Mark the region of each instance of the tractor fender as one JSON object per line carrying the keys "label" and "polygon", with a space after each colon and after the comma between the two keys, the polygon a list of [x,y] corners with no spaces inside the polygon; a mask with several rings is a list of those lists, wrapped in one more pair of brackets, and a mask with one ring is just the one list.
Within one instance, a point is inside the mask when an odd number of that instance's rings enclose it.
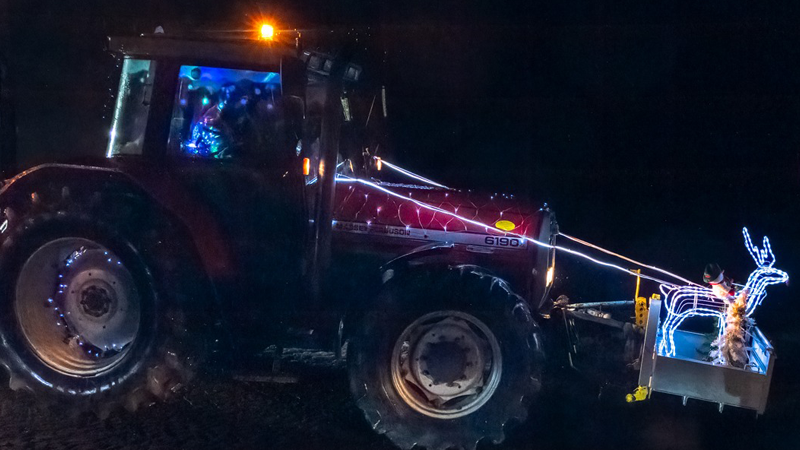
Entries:
{"label": "tractor fender", "polygon": [[[42,205],[77,204],[95,210],[100,217],[108,216],[110,223],[147,217],[159,227],[166,227],[170,230],[171,242],[167,244],[181,248],[186,260],[180,262],[197,275],[196,284],[204,294],[200,304],[185,305],[195,310],[204,311],[199,318],[198,326],[210,325],[223,318],[220,313],[216,284],[209,275],[209,265],[186,223],[168,209],[138,183],[126,174],[113,168],[59,164],[48,164],[32,168],[21,173],[10,180],[0,189],[0,244],[11,238],[5,231],[16,227],[14,222],[28,216],[28,211]],[[159,232],[154,228],[151,239],[160,240]],[[58,208],[52,211],[57,215],[62,213]]]}
{"label": "tractor fender", "polygon": [[407,253],[394,258],[380,267],[380,271],[383,285],[394,277],[396,271],[406,271],[412,266],[422,264],[430,264],[437,260],[441,260],[440,256],[451,253],[455,246],[452,242],[434,242],[416,248]]}
{"label": "tractor fender", "polygon": [[380,284],[377,283],[369,289],[371,295],[367,295],[362,299],[353,303],[343,318],[339,333],[339,338],[342,342],[351,336],[363,318],[364,313],[374,308],[372,301],[379,297],[388,284],[398,282],[398,280],[409,279],[422,272],[430,272],[444,274],[456,267],[465,266],[473,267],[481,272],[494,277],[494,273],[487,267],[476,266],[470,259],[470,255],[463,252],[459,252],[452,242],[434,242],[416,248],[389,261],[380,267],[379,273],[381,277]]}
{"label": "tractor fender", "polygon": [[[225,278],[235,269],[222,232],[218,230],[214,221],[208,219],[212,215],[203,213],[195,202],[191,202],[173,186],[163,185],[150,189],[150,183],[143,184],[137,179],[125,172],[114,168],[97,166],[65,164],[43,164],[24,171],[5,182],[0,190],[0,214],[13,215],[27,207],[35,195],[44,195],[39,191],[58,189],[66,192],[59,191],[58,195],[73,193],[78,199],[82,193],[97,196],[116,196],[137,202],[141,205],[154,205],[160,214],[172,224],[177,226],[193,243],[193,250],[205,274],[211,278]],[[187,223],[204,225],[191,227]],[[0,218],[0,224],[4,220],[10,217]]]}
{"label": "tractor fender", "polygon": [[357,328],[362,319],[365,312],[370,309],[372,300],[378,297],[385,284],[398,277],[402,277],[410,274],[415,270],[423,266],[431,268],[435,265],[441,268],[446,268],[446,262],[453,259],[448,257],[455,248],[454,244],[449,242],[435,242],[417,247],[410,251],[394,258],[379,267],[380,280],[370,284],[366,289],[367,294],[352,302],[341,319],[338,334],[338,342],[343,342],[350,337]]}

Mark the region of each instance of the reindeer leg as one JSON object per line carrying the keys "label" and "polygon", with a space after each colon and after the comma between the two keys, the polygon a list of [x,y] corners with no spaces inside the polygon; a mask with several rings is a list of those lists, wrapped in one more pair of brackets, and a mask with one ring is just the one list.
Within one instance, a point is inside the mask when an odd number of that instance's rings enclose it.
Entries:
{"label": "reindeer leg", "polygon": [[659,343],[658,352],[667,355],[670,349],[668,345],[668,335],[669,325],[671,321],[674,316],[670,311],[668,314],[664,322],[661,326],[661,342]]}
{"label": "reindeer leg", "polygon": [[676,348],[674,340],[674,334],[684,320],[688,317],[694,315],[695,309],[691,308],[685,311],[684,311],[679,314],[675,315],[670,322],[669,329],[666,336],[662,337],[663,340],[668,342],[669,352],[665,353],[666,356],[674,357],[676,353]]}
{"label": "reindeer leg", "polygon": [[679,315],[673,313],[669,313],[667,318],[662,326],[662,339],[659,348],[660,352],[667,356],[674,356],[675,350],[673,335],[674,331],[682,320]]}

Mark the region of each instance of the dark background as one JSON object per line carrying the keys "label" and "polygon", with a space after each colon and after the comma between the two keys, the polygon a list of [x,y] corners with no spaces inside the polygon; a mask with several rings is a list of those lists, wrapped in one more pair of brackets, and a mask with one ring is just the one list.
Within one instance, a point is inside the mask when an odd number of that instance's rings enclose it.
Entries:
{"label": "dark background", "polygon": [[[620,1],[531,3],[526,6],[486,1],[442,1],[422,3],[333,2],[154,1],[48,0],[40,2],[10,1],[0,11],[3,45],[17,88],[20,163],[23,167],[57,158],[102,154],[106,144],[118,69],[104,49],[107,35],[151,32],[159,23],[169,31],[242,29],[252,25],[258,16],[275,17],[287,28],[373,27],[376,45],[386,48],[392,150],[386,157],[446,184],[494,192],[512,192],[552,204],[563,231],[696,278],[706,262],[715,260],[741,281],[752,268],[741,244],[740,228],[748,225],[755,236],[771,235],[780,266],[790,263],[800,234],[795,233],[800,189],[800,101],[798,7],[753,6],[745,2],[652,2]],[[770,309],[792,308],[773,304]]]}
{"label": "dark background", "polygon": [[[389,95],[391,149],[386,158],[451,186],[520,194],[534,202],[547,201],[558,214],[561,230],[699,281],[705,264],[716,260],[741,283],[754,266],[742,243],[741,226],[748,226],[758,242],[764,233],[770,236],[780,269],[799,274],[800,114],[800,4],[734,1],[643,1],[617,0],[504,3],[496,1],[362,2],[292,1],[269,2],[121,0],[0,2],[0,39],[16,84],[20,162],[25,166],[58,158],[104,154],[118,67],[104,49],[106,35],[150,32],[159,24],[170,30],[245,28],[260,15],[276,17],[288,28],[373,27],[377,41],[387,51],[386,79]],[[620,299],[632,293],[634,279],[561,257],[555,291],[583,301]],[[799,355],[798,301],[795,287],[774,286],[757,316],[762,329],[791,354]],[[800,376],[796,360],[781,358],[775,377],[786,380]]]}

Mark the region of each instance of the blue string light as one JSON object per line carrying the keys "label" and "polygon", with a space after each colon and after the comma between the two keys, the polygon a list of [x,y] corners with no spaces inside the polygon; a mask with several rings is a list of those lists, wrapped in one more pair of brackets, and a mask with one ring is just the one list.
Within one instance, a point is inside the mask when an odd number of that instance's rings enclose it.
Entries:
{"label": "blue string light", "polygon": [[[57,327],[63,327],[65,335],[67,339],[73,339],[86,355],[96,358],[112,357],[124,350],[125,346],[117,348],[116,344],[112,344],[112,348],[107,347],[103,349],[85,340],[80,334],[75,332],[70,325],[68,319],[63,312],[66,301],[66,290],[69,286],[62,282],[70,267],[88,252],[87,248],[83,247],[71,253],[64,263],[63,270],[56,274],[58,281],[54,296],[47,299],[48,305],[52,305]],[[114,265],[121,266],[121,261],[108,258],[107,263]],[[108,252],[104,251],[104,256],[110,256]]]}

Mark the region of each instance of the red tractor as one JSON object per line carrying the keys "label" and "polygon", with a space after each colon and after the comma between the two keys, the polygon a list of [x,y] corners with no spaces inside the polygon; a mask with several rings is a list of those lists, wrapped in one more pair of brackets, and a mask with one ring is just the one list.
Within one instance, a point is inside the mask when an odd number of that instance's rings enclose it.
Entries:
{"label": "red tractor", "polygon": [[12,389],[24,389],[73,409],[107,413],[113,405],[136,406],[168,398],[190,381],[208,358],[251,354],[271,345],[330,349],[340,353],[345,342],[352,396],[374,429],[402,448],[473,448],[480,439],[502,442],[506,422],[526,419],[525,399],[539,391],[543,364],[542,339],[536,322],[553,280],[554,251],[512,236],[521,235],[552,244],[557,231],[554,216],[547,208],[521,206],[512,196],[475,194],[442,186],[375,157],[376,138],[369,125],[385,116],[386,104],[379,86],[346,49],[330,54],[265,40],[214,40],[154,34],[131,38],[112,38],[108,48],[121,59],[122,69],[106,157],[77,164],[44,164],[5,180],[0,191],[0,361],[8,370]]}

